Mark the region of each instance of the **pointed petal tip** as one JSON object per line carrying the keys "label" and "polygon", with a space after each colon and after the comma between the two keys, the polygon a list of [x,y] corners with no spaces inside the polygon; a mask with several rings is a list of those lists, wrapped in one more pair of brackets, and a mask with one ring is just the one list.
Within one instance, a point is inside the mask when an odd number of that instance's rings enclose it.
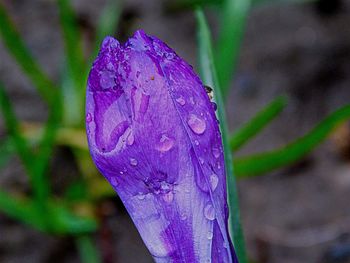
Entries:
{"label": "pointed petal tip", "polygon": [[114,49],[120,47],[120,45],[119,41],[111,36],[106,36],[103,41],[101,45],[101,50],[106,49]]}

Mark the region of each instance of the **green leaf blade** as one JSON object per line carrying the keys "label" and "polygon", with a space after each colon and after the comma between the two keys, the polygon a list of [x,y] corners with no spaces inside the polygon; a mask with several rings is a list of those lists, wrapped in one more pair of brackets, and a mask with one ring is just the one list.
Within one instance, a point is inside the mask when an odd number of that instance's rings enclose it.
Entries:
{"label": "green leaf blade", "polygon": [[0,4],[0,35],[2,38],[5,45],[10,53],[14,58],[23,71],[28,77],[32,82],[39,93],[48,104],[52,105],[59,91],[55,85],[47,76],[34,59],[25,45],[22,39],[19,34],[16,30],[14,25],[7,14],[3,4]]}
{"label": "green leaf blade", "polygon": [[238,59],[239,53],[244,31],[245,25],[251,4],[251,0],[225,0],[222,7],[222,11],[220,25],[221,28],[218,41],[216,48],[215,59],[217,67],[218,80],[222,90],[223,96],[227,96],[229,89],[229,85],[232,79]]}
{"label": "green leaf blade", "polygon": [[83,263],[100,263],[101,261],[100,256],[95,245],[92,237],[88,235],[81,235],[76,238],[76,244],[78,248],[81,259]]}
{"label": "green leaf blade", "polygon": [[264,108],[257,113],[254,117],[241,127],[231,136],[230,140],[230,144],[232,151],[236,151],[253,138],[273,120],[280,114],[286,105],[286,97],[278,97],[275,99]]}
{"label": "green leaf blade", "polygon": [[255,176],[263,174],[285,166],[290,165],[304,157],[325,139],[338,124],[350,118],[350,105],[342,107],[331,114],[322,121],[313,129],[307,134],[279,149],[246,157],[236,158],[234,162],[235,173],[237,177],[242,178]]}
{"label": "green leaf blade", "polygon": [[20,198],[0,190],[0,211],[10,217],[29,225],[41,231],[46,231],[46,224],[41,212],[39,214],[34,203],[24,198]]}
{"label": "green leaf blade", "polygon": [[[117,28],[121,13],[122,9],[122,8],[121,4],[119,0],[109,0],[103,10],[99,18],[99,21],[97,26],[95,43],[94,46],[94,50],[89,60],[90,62],[89,64],[94,60],[98,53],[101,44],[103,40],[106,36],[110,35],[112,36],[115,32]],[[90,65],[87,66],[90,68]]]}
{"label": "green leaf blade", "polygon": [[65,101],[64,114],[64,122],[69,125],[74,126],[83,126],[83,119],[86,78],[85,70],[86,68],[82,45],[82,40],[73,8],[70,4],[70,0],[58,0],[58,4],[60,17],[60,21],[63,37],[65,49],[65,58],[67,66],[63,71],[62,93]]}

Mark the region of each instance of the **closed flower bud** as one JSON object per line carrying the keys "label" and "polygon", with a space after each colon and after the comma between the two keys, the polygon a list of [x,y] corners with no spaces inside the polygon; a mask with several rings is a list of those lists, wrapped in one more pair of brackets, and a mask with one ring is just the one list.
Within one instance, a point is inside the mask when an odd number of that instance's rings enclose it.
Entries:
{"label": "closed flower bud", "polygon": [[119,195],[146,245],[156,262],[183,262],[194,263],[213,262],[224,263],[237,261],[228,233],[225,168],[220,131],[213,106],[200,79],[189,65],[164,43],[158,39],[147,35],[142,31],[138,31],[123,45],[111,37],[105,37],[98,56],[93,65],[88,79],[86,105],[86,128],[90,151],[95,164]]}

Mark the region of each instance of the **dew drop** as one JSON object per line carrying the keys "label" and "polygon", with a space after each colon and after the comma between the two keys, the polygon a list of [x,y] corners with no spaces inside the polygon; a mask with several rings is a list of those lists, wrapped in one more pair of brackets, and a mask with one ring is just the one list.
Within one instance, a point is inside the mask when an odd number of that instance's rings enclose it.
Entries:
{"label": "dew drop", "polygon": [[190,101],[192,105],[195,105],[195,102],[193,97],[190,97]]}
{"label": "dew drop", "polygon": [[144,194],[140,192],[137,196],[138,199],[140,200],[144,200],[145,199],[145,195]]}
{"label": "dew drop", "polygon": [[175,55],[173,53],[165,52],[165,57],[169,60],[170,60],[174,59]]}
{"label": "dew drop", "polygon": [[208,204],[204,209],[204,214],[205,218],[211,221],[215,219],[215,212],[214,207],[210,204]]}
{"label": "dew drop", "polygon": [[186,103],[185,99],[181,96],[175,99],[177,103],[178,103],[182,106],[184,106]]}
{"label": "dew drop", "polygon": [[130,158],[130,164],[133,166],[137,166],[138,162],[136,159],[132,158]]}
{"label": "dew drop", "polygon": [[125,173],[122,171],[118,172],[122,175]]}
{"label": "dew drop", "polygon": [[212,102],[212,106],[215,112],[217,109],[217,104],[214,102]]}
{"label": "dew drop", "polygon": [[171,203],[173,201],[174,197],[174,193],[172,191],[168,191],[170,192],[163,194],[163,200],[168,203]]}
{"label": "dew drop", "polygon": [[212,231],[208,231],[207,233],[207,237],[210,241],[213,237],[213,232]]}
{"label": "dew drop", "polygon": [[195,145],[199,146],[197,145],[199,145],[199,141],[197,140],[194,141]]}
{"label": "dew drop", "polygon": [[190,114],[189,118],[187,122],[192,131],[197,134],[203,134],[206,128],[206,122],[202,119],[193,114]]}
{"label": "dew drop", "polygon": [[135,139],[133,134],[131,131],[127,137],[127,144],[131,146],[132,145],[133,145]]}
{"label": "dew drop", "polygon": [[159,151],[161,152],[165,152],[170,150],[174,145],[174,140],[168,137],[167,135],[163,134],[160,139],[158,144],[157,144],[155,148]]}
{"label": "dew drop", "polygon": [[220,156],[220,150],[218,148],[214,147],[212,149],[212,153],[215,158],[219,158]]}
{"label": "dew drop", "polygon": [[200,157],[199,156],[199,160],[200,164],[204,164],[204,159]]}
{"label": "dew drop", "polygon": [[89,123],[92,121],[92,115],[89,113],[87,113],[86,118],[86,122]]}
{"label": "dew drop", "polygon": [[211,174],[209,179],[211,187],[212,192],[213,191],[217,188],[219,180],[218,176],[215,174]]}
{"label": "dew drop", "polygon": [[110,181],[113,186],[117,186],[118,184],[118,182],[116,178],[114,177],[113,176],[110,180]]}
{"label": "dew drop", "polygon": [[103,90],[105,90],[113,88],[115,86],[115,82],[114,77],[115,79],[115,73],[111,71],[107,70],[100,72],[100,85]]}
{"label": "dew drop", "polygon": [[182,220],[186,220],[187,219],[187,215],[184,213],[182,214],[181,215],[180,219]]}

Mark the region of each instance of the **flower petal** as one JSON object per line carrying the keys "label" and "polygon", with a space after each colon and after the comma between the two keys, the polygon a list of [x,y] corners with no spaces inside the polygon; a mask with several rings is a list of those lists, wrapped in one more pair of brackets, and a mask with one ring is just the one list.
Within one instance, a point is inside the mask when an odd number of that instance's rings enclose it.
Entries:
{"label": "flower petal", "polygon": [[226,201],[226,190],[225,171],[220,132],[213,107],[200,80],[191,67],[162,42],[154,37],[149,37],[142,31],[138,31],[123,47],[115,39],[108,37],[103,42],[100,53],[91,70],[88,81],[86,109],[87,113],[87,133],[91,153],[96,165],[118,193],[140,233],[146,245],[157,262],[236,262],[227,227],[228,211]]}

